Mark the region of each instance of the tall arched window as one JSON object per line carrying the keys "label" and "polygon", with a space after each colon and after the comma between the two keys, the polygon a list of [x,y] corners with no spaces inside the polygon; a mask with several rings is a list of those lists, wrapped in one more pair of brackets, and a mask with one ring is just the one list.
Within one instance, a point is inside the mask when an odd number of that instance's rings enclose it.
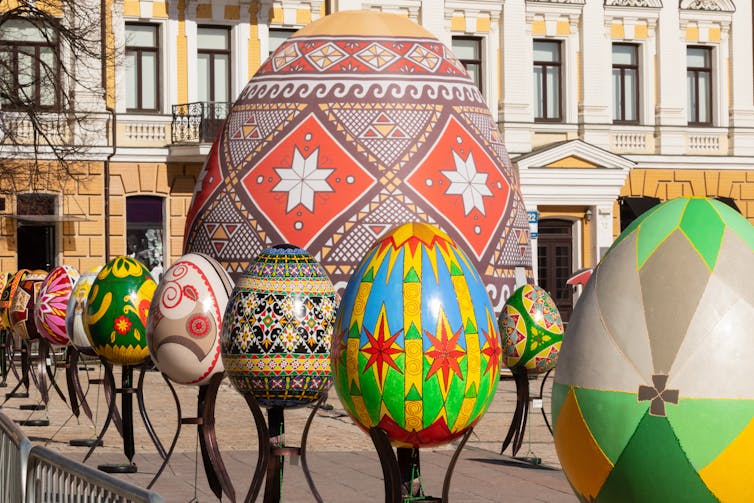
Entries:
{"label": "tall arched window", "polygon": [[155,196],[129,196],[126,201],[126,254],[139,260],[152,272],[155,280],[159,280],[164,264],[164,198]]}

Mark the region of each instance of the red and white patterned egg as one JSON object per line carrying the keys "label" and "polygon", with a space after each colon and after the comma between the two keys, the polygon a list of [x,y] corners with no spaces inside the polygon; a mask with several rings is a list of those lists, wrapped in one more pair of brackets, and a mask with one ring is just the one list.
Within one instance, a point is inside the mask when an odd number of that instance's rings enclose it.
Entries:
{"label": "red and white patterned egg", "polygon": [[189,253],[178,259],[164,274],[153,298],[147,322],[147,341],[152,359],[159,370],[177,383],[189,385],[203,385],[214,375],[225,370],[221,359],[219,331],[222,325],[222,320],[233,286],[231,279],[219,263],[210,257],[196,253]]}

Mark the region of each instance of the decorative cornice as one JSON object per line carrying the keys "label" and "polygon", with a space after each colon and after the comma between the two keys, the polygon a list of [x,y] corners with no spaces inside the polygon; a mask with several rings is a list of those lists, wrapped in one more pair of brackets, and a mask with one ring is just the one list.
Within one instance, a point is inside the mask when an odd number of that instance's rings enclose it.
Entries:
{"label": "decorative cornice", "polygon": [[662,0],[605,0],[604,5],[610,7],[637,7],[658,8],[662,8]]}
{"label": "decorative cornice", "polygon": [[586,0],[527,0],[527,3],[536,3],[559,4],[566,4],[581,5],[585,5]]}
{"label": "decorative cornice", "polygon": [[731,0],[680,0],[679,8],[683,10],[700,10],[707,11],[730,12],[735,12],[735,6]]}

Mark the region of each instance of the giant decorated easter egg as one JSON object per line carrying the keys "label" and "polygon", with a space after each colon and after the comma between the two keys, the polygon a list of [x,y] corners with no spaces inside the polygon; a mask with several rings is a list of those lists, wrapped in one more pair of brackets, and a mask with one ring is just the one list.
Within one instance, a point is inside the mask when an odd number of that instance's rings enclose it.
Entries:
{"label": "giant decorated easter egg", "polygon": [[47,272],[43,270],[32,270],[24,273],[21,277],[10,304],[9,313],[9,317],[14,334],[22,339],[37,339],[39,335],[33,319],[33,315],[36,302],[41,286],[47,275]]}
{"label": "giant decorated easter egg", "polygon": [[263,252],[250,265],[236,283],[224,314],[221,341],[222,359],[229,379],[241,393],[253,396],[263,407],[297,407],[317,401],[330,386],[330,352],[333,323],[337,306],[334,288],[323,267],[305,250],[289,245],[278,245]]}
{"label": "giant decorated easter egg", "polygon": [[7,273],[2,274],[2,289],[0,289],[0,329],[5,330],[9,330],[11,326],[9,318],[9,312],[10,300],[17,286],[17,282],[15,281],[17,274]]}
{"label": "giant decorated easter egg", "polygon": [[41,285],[34,309],[34,323],[39,334],[51,344],[63,346],[68,344],[69,340],[65,322],[66,312],[70,297],[75,283],[79,277],[78,271],[74,267],[62,265],[52,269]]}
{"label": "giant decorated easter egg", "polygon": [[92,285],[102,267],[100,266],[95,266],[81,274],[75,283],[67,306],[65,322],[66,324],[66,331],[70,339],[71,344],[82,353],[91,356],[95,356],[96,352],[92,348],[91,343],[84,327],[83,316],[86,310],[87,298]]}
{"label": "giant decorated easter egg", "polygon": [[93,349],[100,356],[114,364],[125,365],[136,365],[142,363],[149,355],[145,330],[150,304],[157,285],[150,274],[142,263],[130,257],[120,256],[110,261],[100,270],[89,291],[83,322]]}
{"label": "giant decorated easter egg", "polygon": [[754,264],[754,229],[746,219],[726,205],[712,199],[680,198],[658,205],[641,216],[621,234],[596,269],[574,309],[561,349],[553,391],[554,442],[563,469],[580,501],[619,502],[715,501],[754,502],[754,485],[750,484],[754,465],[754,371],[749,352],[754,342]]}
{"label": "giant decorated easter egg", "polygon": [[506,302],[499,318],[499,326],[504,348],[503,362],[512,372],[543,373],[555,367],[559,352],[564,331],[560,313],[550,295],[539,286],[527,284],[516,290]]}
{"label": "giant decorated easter egg", "polygon": [[338,310],[333,342],[332,359],[335,387],[343,405],[358,425],[365,429],[376,427],[383,429],[395,445],[421,447],[443,444],[463,434],[477,423],[491,402],[498,384],[501,353],[494,313],[484,283],[469,258],[446,234],[435,227],[420,222],[400,226],[382,238],[369,250],[349,282]]}
{"label": "giant decorated easter egg", "polygon": [[150,307],[147,325],[147,341],[151,357],[158,369],[174,381],[182,384],[199,385],[205,384],[213,375],[223,372],[220,347],[220,335],[222,320],[233,285],[227,273],[217,261],[205,255],[190,253],[179,258],[164,274],[157,288]]}
{"label": "giant decorated easter egg", "polygon": [[315,21],[288,38],[257,71],[234,104],[225,126],[200,175],[186,221],[184,250],[211,254],[237,279],[251,259],[275,243],[292,242],[308,250],[322,264],[340,293],[371,245],[391,228],[413,220],[438,226],[462,246],[481,275],[498,311],[513,290],[517,265],[531,277],[528,221],[515,168],[511,165],[502,137],[482,95],[456,57],[434,35],[404,16],[370,11],[341,11]]}

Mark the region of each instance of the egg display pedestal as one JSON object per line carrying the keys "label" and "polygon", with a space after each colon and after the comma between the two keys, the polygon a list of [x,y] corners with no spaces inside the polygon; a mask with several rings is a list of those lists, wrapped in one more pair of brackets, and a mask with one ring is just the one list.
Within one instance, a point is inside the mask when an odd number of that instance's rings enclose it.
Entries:
{"label": "egg display pedestal", "polygon": [[[531,396],[530,387],[531,381],[528,373],[524,370],[514,370],[512,373],[516,388],[516,407],[512,421],[501,448],[500,455],[510,446],[512,455],[515,459],[536,465],[541,464],[541,458],[534,456],[516,457],[523,443],[530,409],[530,403],[534,400],[542,400],[545,385],[551,371],[547,371],[543,376],[538,396]],[[545,410],[542,406],[541,411],[548,430],[552,433],[552,429]]]}
{"label": "egg display pedestal", "polygon": [[104,382],[105,388],[111,388],[107,417],[94,445],[92,445],[84,458],[83,463],[87,460],[102,441],[110,423],[115,417],[117,408],[116,401],[116,395],[121,393],[121,409],[120,414],[122,426],[122,433],[124,453],[128,459],[128,463],[98,465],[99,470],[109,473],[134,473],[138,471],[137,467],[133,461],[135,455],[133,425],[133,404],[132,395],[136,394],[140,413],[150,437],[162,459],[166,458],[166,453],[162,445],[152,429],[144,407],[143,394],[143,375],[146,370],[146,365],[142,364],[140,368],[141,374],[138,387],[133,388],[133,375],[134,365],[123,365],[121,372],[121,387],[116,389],[112,366],[105,358],[101,358],[102,363],[105,367],[105,378]]}
{"label": "egg display pedestal", "polygon": [[[93,350],[85,351],[80,350],[70,343],[67,348],[65,370],[66,368],[66,379],[70,402],[71,409],[75,417],[79,418],[81,409],[96,428],[96,424],[94,418],[79,377],[79,363],[80,355],[84,354],[88,356],[97,356]],[[77,447],[103,446],[103,441],[96,438],[76,439],[69,440],[69,445]],[[120,415],[116,409],[113,421],[120,435],[122,436],[122,425]],[[103,378],[89,378],[89,386],[105,384]],[[110,387],[105,387],[107,403],[110,403]]]}
{"label": "egg display pedestal", "polygon": [[[29,370],[30,366],[29,359],[29,352],[25,341],[21,341],[18,349],[19,355],[20,370],[16,369],[15,360],[15,349],[9,353],[9,357],[11,364],[11,371],[13,372],[17,382],[16,386],[9,392],[5,394],[5,399],[0,406],[1,408],[9,399],[16,398],[29,398]],[[22,386],[26,391],[18,391]],[[12,332],[9,338],[13,341]],[[10,347],[14,347],[12,341]]]}
{"label": "egg display pedestal", "polygon": [[[37,364],[37,376],[39,388],[42,400],[46,407],[49,401],[49,393],[50,389],[54,389],[60,398],[67,404],[69,404],[62,390],[57,384],[56,379],[57,368],[56,364],[51,362],[50,356],[51,352],[51,345],[44,338],[39,338],[37,350],[38,351]],[[49,380],[49,385],[46,381]]]}
{"label": "egg display pedestal", "polygon": [[0,329],[0,388],[4,388],[8,386],[7,381],[7,376],[10,371],[9,362],[10,352],[8,351],[9,343],[12,343],[11,335],[9,329]]}
{"label": "egg display pedestal", "polygon": [[[259,455],[256,467],[245,502],[250,503],[255,502],[266,476],[264,497],[263,502],[268,503],[278,503],[281,499],[281,495],[283,476],[283,458],[287,456],[293,460],[300,457],[302,468],[313,497],[319,503],[323,501],[317,490],[308,468],[306,446],[310,427],[316,413],[327,399],[328,394],[326,390],[313,406],[302,433],[300,447],[288,446],[284,445],[284,407],[278,406],[267,407],[267,422],[258,402],[252,394],[244,393],[243,395],[253,415],[258,435]],[[268,446],[267,450],[262,446]]]}
{"label": "egg display pedestal", "polygon": [[146,488],[151,488],[161,475],[172,456],[183,425],[196,425],[204,469],[210,488],[219,500],[224,492],[231,500],[235,502],[235,491],[224,464],[217,444],[215,428],[215,404],[219,388],[225,373],[214,374],[208,383],[202,385],[198,387],[197,415],[193,417],[183,417],[178,396],[170,379],[163,373],[161,373],[176,403],[177,417],[177,428],[169,448],[163,458],[163,462]]}

